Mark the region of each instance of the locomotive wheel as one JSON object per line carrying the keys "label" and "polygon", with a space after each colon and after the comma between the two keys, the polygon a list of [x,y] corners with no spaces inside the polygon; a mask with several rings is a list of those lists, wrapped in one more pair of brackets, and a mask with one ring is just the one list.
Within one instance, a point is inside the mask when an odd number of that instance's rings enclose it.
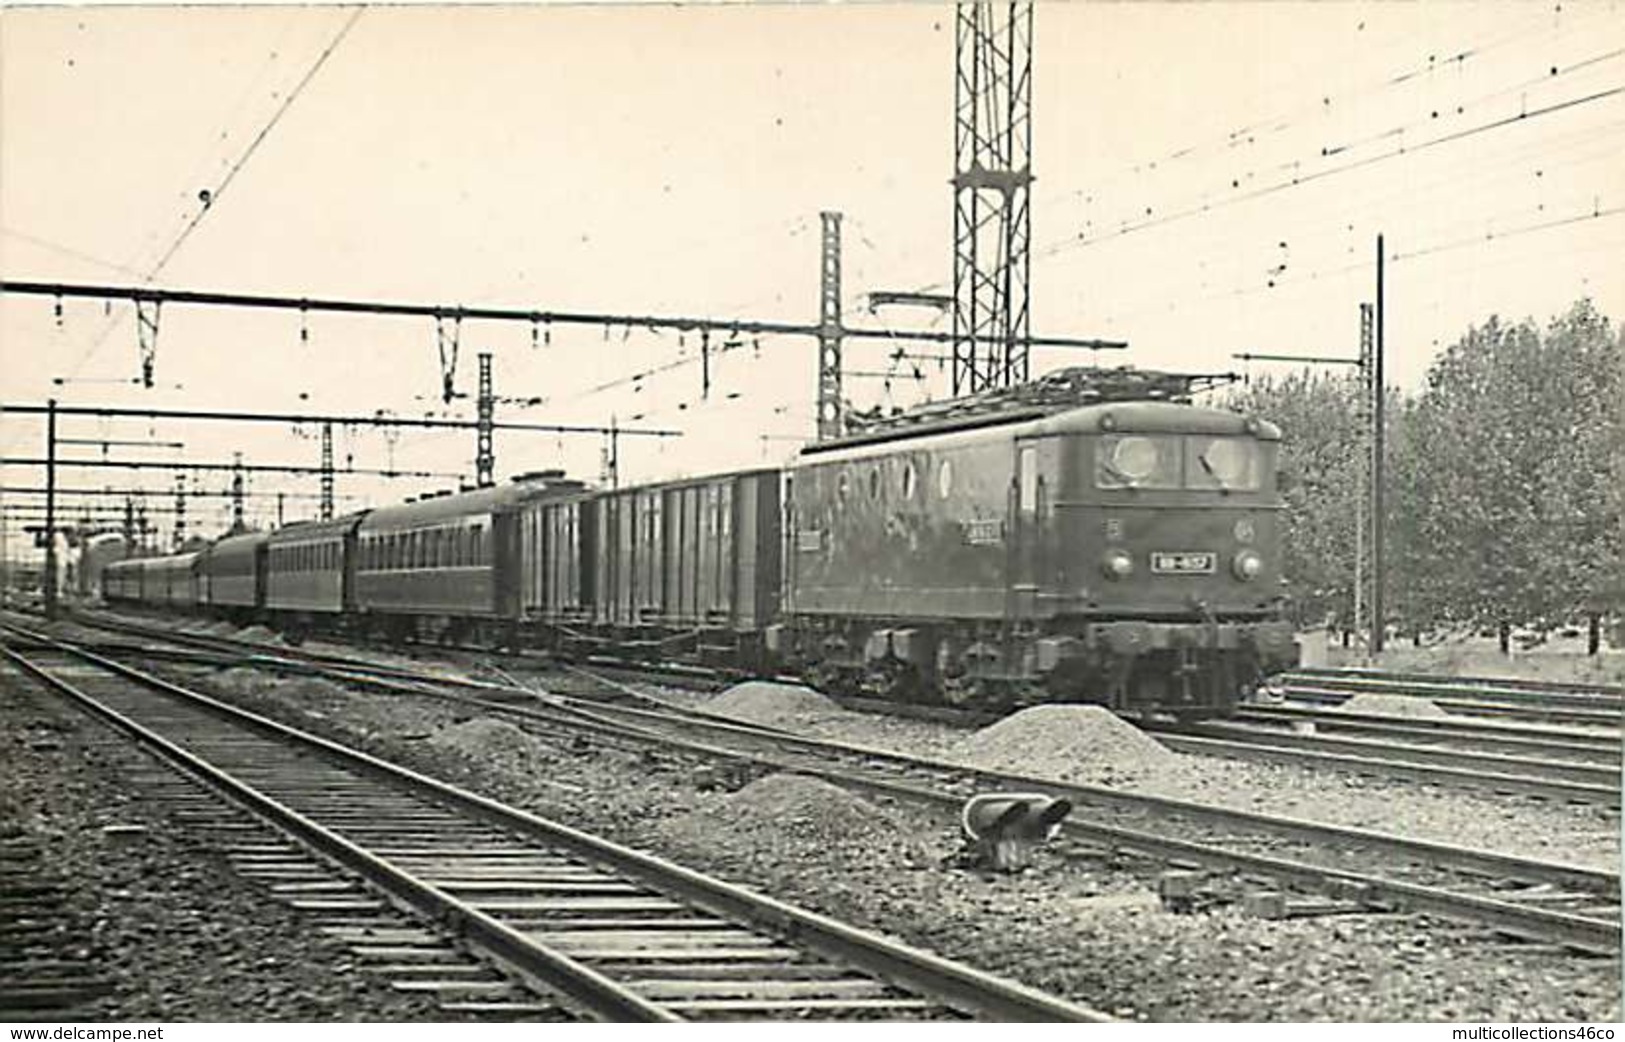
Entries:
{"label": "locomotive wheel", "polygon": [[887,659],[869,666],[862,679],[862,690],[869,696],[890,701],[913,702],[921,700],[923,684],[918,670],[913,664],[891,659]]}

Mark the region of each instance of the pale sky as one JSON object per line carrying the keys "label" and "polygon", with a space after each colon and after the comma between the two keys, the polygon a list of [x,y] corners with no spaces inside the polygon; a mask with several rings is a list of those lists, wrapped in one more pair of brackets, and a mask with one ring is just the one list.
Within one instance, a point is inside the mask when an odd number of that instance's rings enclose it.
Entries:
{"label": "pale sky", "polygon": [[[930,312],[862,313],[869,289],[942,289],[951,275],[953,7],[920,4],[435,7],[365,9],[274,125],[271,120],[352,17],[355,8],[7,8],[0,12],[0,274],[7,278],[469,305],[816,321],[819,210],[843,212],[847,321],[930,326]],[[1625,9],[1617,2],[1484,3],[1039,3],[1034,36],[1033,333],[1128,339],[1131,349],[1100,361],[1203,371],[1236,370],[1235,351],[1347,356],[1356,350],[1358,302],[1371,298],[1376,233],[1387,234],[1389,372],[1414,388],[1435,352],[1491,313],[1545,320],[1586,294],[1617,321],[1625,317]],[[67,301],[59,324],[47,298],[0,299],[0,400],[252,410],[443,412],[432,321],[311,315],[303,344],[298,315],[174,306],[163,309],[154,390],[115,383],[139,372],[131,307]],[[549,398],[540,408],[499,407],[498,419],[682,427],[687,436],[663,443],[622,438],[623,481],[779,461],[812,429],[817,350],[810,340],[768,337],[715,360],[711,400],[701,401],[698,365],[678,365],[633,385],[630,375],[697,355],[694,337],[560,327],[535,351],[527,325],[464,324],[459,387],[474,391],[476,350],[493,350],[498,395]],[[63,435],[184,440],[194,460],[316,463],[317,443],[285,428],[77,421]],[[392,448],[375,432],[340,435],[339,461],[472,473],[473,433],[405,433]],[[600,438],[499,434],[498,476],[553,465],[596,480]],[[857,406],[947,394],[948,373],[924,362],[923,379],[848,379]],[[339,477],[339,492],[381,503],[452,483]],[[171,474],[72,469],[61,484],[172,489]],[[0,428],[9,455],[42,455],[41,424],[12,416]],[[849,370],[887,370],[884,347],[848,342]],[[251,489],[315,492],[316,478],[255,476]],[[190,516],[211,533],[226,523],[225,501],[205,500]],[[1089,353],[1039,351],[1034,371],[1090,360]],[[207,188],[219,197],[160,270]],[[6,484],[42,484],[40,472],[8,468]],[[168,450],[127,448],[123,457],[170,458]],[[267,520],[271,501],[255,500],[249,518]]]}

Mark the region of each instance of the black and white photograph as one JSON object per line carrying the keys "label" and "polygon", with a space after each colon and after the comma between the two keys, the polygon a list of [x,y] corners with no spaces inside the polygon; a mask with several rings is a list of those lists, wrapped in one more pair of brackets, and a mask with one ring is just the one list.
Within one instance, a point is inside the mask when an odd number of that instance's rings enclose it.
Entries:
{"label": "black and white photograph", "polygon": [[876,1026],[1078,1023],[1169,1038],[1215,1026],[1391,1025],[1411,1039],[1608,1041],[1622,1020],[1620,881],[1625,600],[1625,5],[1621,0],[913,0],[316,4],[5,3],[0,3],[0,1020],[15,1039],[195,1042],[265,1024],[311,1031],[573,1031],[593,1022]]}

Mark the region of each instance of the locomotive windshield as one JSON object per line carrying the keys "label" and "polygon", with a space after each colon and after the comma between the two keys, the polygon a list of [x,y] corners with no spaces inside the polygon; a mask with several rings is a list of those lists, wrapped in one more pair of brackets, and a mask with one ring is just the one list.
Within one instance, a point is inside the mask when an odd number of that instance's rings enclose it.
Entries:
{"label": "locomotive windshield", "polygon": [[1173,489],[1180,487],[1180,469],[1179,438],[1174,436],[1110,435],[1101,438],[1097,447],[1096,483],[1100,488],[1140,488]]}
{"label": "locomotive windshield", "polygon": [[1259,489],[1259,455],[1256,444],[1251,439],[1236,437],[1186,437],[1186,454],[1185,483],[1187,488],[1252,491]]}
{"label": "locomotive windshield", "polygon": [[1123,434],[1102,436],[1096,445],[1095,485],[1101,489],[1181,489],[1231,491],[1257,491],[1261,483],[1261,457],[1257,444],[1248,437],[1227,437]]}

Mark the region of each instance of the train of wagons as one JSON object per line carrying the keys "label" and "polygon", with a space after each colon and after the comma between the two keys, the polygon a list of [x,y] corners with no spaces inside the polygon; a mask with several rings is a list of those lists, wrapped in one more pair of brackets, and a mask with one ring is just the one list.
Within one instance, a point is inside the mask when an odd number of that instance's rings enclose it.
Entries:
{"label": "train of wagons", "polygon": [[1297,662],[1293,631],[1285,619],[1276,461],[1281,432],[1264,420],[1176,401],[1140,399],[956,417],[876,430],[810,446],[789,465],[612,489],[591,488],[554,470],[525,475],[494,488],[435,495],[333,519],[226,536],[199,552],[121,561],[103,571],[104,599],[268,623],[292,634],[322,629],[402,640],[467,641],[669,661],[687,660],[803,677],[827,690],[966,705],[1013,706],[1049,701],[1095,702],[1129,714],[1213,715],[1228,712],[1264,675]]}

